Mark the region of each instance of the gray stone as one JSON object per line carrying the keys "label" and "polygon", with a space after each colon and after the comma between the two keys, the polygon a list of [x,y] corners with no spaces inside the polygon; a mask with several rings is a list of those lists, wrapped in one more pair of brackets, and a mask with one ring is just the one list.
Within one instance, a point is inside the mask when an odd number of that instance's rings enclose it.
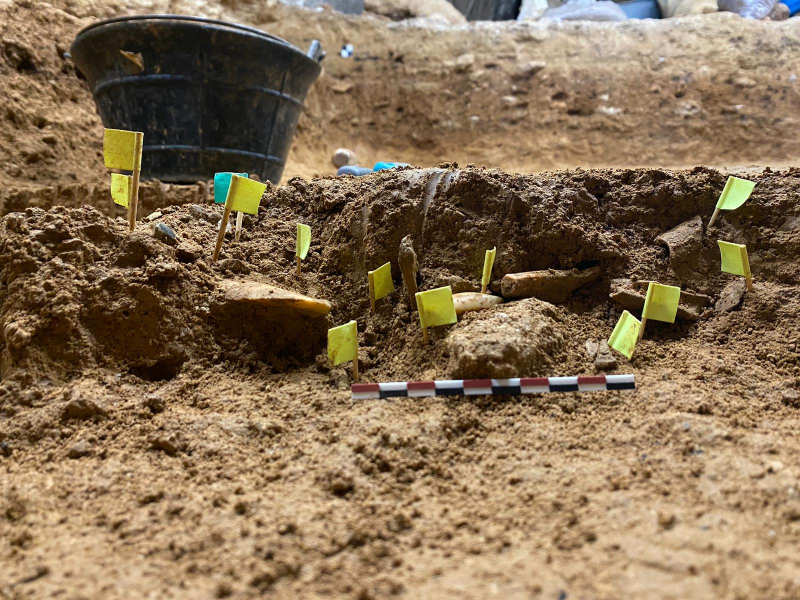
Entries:
{"label": "gray stone", "polygon": [[199,205],[191,205],[189,208],[189,215],[195,219],[204,220],[214,224],[218,223],[222,217],[221,213],[216,212]]}
{"label": "gray stone", "polygon": [[526,80],[531,78],[546,67],[546,62],[538,60],[533,61],[529,61],[518,66],[515,72],[512,73],[512,78],[516,80]]}
{"label": "gray stone", "polygon": [[158,223],[153,230],[153,237],[158,240],[170,246],[178,246],[178,241],[175,232],[167,225],[163,223]]}
{"label": "gray stone", "polygon": [[143,405],[148,409],[154,414],[160,413],[164,411],[166,407],[166,403],[163,397],[159,394],[153,393],[145,395]]}

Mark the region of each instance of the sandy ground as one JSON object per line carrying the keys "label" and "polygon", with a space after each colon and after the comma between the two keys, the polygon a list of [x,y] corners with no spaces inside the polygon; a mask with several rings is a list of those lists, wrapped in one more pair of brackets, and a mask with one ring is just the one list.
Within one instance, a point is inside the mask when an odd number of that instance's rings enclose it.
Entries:
{"label": "sandy ground", "polygon": [[[298,12],[257,2],[0,2],[0,92],[5,96],[0,131],[0,416],[0,599],[281,598],[800,598],[799,289],[800,171],[789,168],[797,155],[798,24],[748,22],[725,15],[658,23],[557,27],[481,24],[456,27]],[[216,266],[210,256],[220,212],[207,182],[187,187],[148,182],[143,186],[141,216],[161,210],[131,235],[108,197],[99,123],[88,89],[64,55],[76,31],[97,18],[147,10],[221,17],[261,27],[305,47],[316,36],[331,50],[353,42],[355,58],[331,57],[307,101],[282,186],[271,186],[238,245],[229,235]],[[697,294],[703,306],[673,325],[651,323],[634,357],[603,368],[637,375],[637,391],[510,397],[351,401],[349,368],[327,366],[324,331],[351,318],[359,321],[361,374],[367,382],[468,376],[596,374],[592,343],[607,339],[622,309],[608,295],[620,278],[674,284]],[[484,249],[499,246],[492,290],[507,272],[600,267],[601,278],[558,305],[532,299],[509,302],[432,333],[430,346],[422,345],[417,315],[404,299],[396,256],[403,236],[413,236],[422,290],[448,284],[462,291],[477,287]],[[244,279],[331,301],[331,313],[321,318],[232,301],[225,287]],[[360,178],[309,178],[331,173],[330,151],[350,144],[366,162],[392,157],[426,167]],[[747,243],[756,287],[727,310],[717,303],[737,291],[736,277],[720,273],[716,239]],[[749,203],[706,228],[727,174],[700,164],[746,169],[758,187]],[[370,315],[365,272],[391,260],[396,291]],[[298,220],[313,226],[313,244],[302,277],[294,275],[294,225]],[[680,248],[666,249],[657,236],[700,215],[703,224]],[[168,224],[178,234],[176,247],[152,238],[156,223]],[[581,166],[585,168],[519,176],[514,173]]]}

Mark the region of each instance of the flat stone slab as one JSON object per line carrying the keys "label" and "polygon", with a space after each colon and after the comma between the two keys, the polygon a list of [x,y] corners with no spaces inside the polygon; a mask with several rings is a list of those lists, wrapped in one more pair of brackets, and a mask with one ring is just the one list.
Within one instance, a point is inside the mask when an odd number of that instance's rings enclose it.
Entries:
{"label": "flat stone slab", "polygon": [[225,298],[227,302],[243,303],[268,307],[294,312],[314,317],[327,315],[331,309],[331,305],[328,301],[316,299],[288,290],[267,284],[253,281],[231,280],[222,280],[219,285],[225,292]]}

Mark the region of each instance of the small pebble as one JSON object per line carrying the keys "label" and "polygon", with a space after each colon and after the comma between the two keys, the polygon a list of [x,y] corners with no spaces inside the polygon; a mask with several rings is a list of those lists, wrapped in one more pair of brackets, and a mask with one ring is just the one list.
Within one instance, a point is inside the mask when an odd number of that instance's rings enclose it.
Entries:
{"label": "small pebble", "polygon": [[71,459],[78,459],[91,454],[91,448],[89,444],[84,440],[80,440],[71,447],[68,452],[68,457]]}
{"label": "small pebble", "polygon": [[154,229],[153,236],[158,240],[170,246],[177,246],[178,241],[175,232],[170,227],[163,223],[158,223]]}

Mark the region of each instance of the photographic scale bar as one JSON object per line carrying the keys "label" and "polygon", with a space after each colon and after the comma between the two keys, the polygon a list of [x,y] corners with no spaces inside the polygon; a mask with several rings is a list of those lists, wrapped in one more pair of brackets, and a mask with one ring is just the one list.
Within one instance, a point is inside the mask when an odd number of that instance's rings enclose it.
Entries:
{"label": "photographic scale bar", "polygon": [[624,375],[578,376],[562,377],[522,378],[471,380],[443,380],[412,382],[398,382],[353,384],[351,388],[353,400],[380,399],[394,397],[415,397],[506,394],[511,395],[558,392],[586,392],[636,389],[634,374]]}

